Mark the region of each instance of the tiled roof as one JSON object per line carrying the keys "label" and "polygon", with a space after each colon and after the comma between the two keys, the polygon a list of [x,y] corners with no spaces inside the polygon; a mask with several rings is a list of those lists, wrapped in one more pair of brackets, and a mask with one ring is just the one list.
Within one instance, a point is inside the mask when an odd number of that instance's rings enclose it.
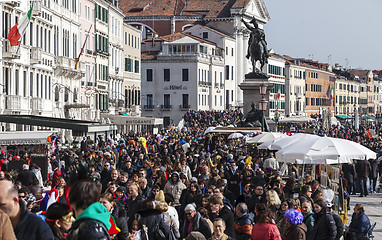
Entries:
{"label": "tiled roof", "polygon": [[184,0],[119,0],[119,7],[124,13],[127,17],[132,16],[199,16],[208,18],[225,17],[230,17],[230,10],[234,5],[240,7],[246,6],[249,0],[187,0],[187,4]]}
{"label": "tiled roof", "polygon": [[363,76],[367,76],[370,70],[363,70],[353,69],[348,71],[355,76],[361,77]]}
{"label": "tiled roof", "polygon": [[225,37],[232,38],[233,38],[232,36],[228,35],[228,34],[221,31],[208,26],[202,26],[205,27],[205,28],[210,30]]}
{"label": "tiled roof", "polygon": [[[185,37],[189,37],[195,40],[200,42],[209,44],[214,45],[216,45],[216,43],[212,42],[209,41],[187,33],[182,32],[179,32],[175,33],[167,35],[154,38],[154,42],[155,41],[160,41],[173,42],[177,40],[181,39]],[[153,41],[153,39],[145,39],[147,40],[143,40],[143,42],[148,42]]]}
{"label": "tiled roof", "polygon": [[153,52],[142,52],[141,56],[141,60],[156,60],[157,58],[157,54],[158,56],[159,51],[155,51]]}

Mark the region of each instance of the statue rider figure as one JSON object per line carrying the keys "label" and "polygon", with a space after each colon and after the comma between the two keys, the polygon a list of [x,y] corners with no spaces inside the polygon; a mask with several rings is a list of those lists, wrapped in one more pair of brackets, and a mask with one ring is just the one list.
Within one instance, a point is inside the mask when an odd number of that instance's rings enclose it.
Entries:
{"label": "statue rider figure", "polygon": [[[255,18],[253,18],[250,22],[253,26],[243,20],[244,19],[241,20],[247,28],[251,31],[250,36],[248,43],[247,55],[246,56],[247,59],[251,58],[251,60],[253,68],[253,72],[260,72],[263,67],[268,61],[268,54],[267,43],[265,39],[265,35],[264,30],[259,28]],[[260,69],[256,69],[256,63],[259,59],[261,65]]]}

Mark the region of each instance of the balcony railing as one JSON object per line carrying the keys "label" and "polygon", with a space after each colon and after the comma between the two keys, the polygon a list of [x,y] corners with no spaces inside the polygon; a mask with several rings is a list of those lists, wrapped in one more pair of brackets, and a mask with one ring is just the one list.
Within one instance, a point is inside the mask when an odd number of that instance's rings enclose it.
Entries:
{"label": "balcony railing", "polygon": [[191,107],[192,106],[183,104],[181,105],[180,106],[180,110],[189,110]]}
{"label": "balcony railing", "polygon": [[172,109],[172,105],[161,105],[161,110],[164,111],[168,111]]}
{"label": "balcony railing", "polygon": [[144,105],[144,110],[154,110],[154,105]]}
{"label": "balcony railing", "polygon": [[20,110],[21,108],[21,96],[13,95],[10,95],[6,96],[6,109],[13,110]]}
{"label": "balcony railing", "polygon": [[31,48],[30,59],[30,63],[33,64],[40,64],[42,60],[42,49],[38,47],[33,47]]}
{"label": "balcony railing", "polygon": [[20,59],[20,54],[21,53],[17,52],[18,47],[16,46],[11,46],[9,40],[7,39],[6,38],[3,42],[3,58],[16,59]]}
{"label": "balcony railing", "polygon": [[[34,0],[33,3],[32,15],[35,16],[40,16],[41,14],[41,0]],[[32,0],[31,3],[32,5]]]}
{"label": "balcony railing", "polygon": [[30,105],[32,106],[30,106],[32,110],[32,112],[42,112],[42,99],[40,98],[32,98],[30,102]]}

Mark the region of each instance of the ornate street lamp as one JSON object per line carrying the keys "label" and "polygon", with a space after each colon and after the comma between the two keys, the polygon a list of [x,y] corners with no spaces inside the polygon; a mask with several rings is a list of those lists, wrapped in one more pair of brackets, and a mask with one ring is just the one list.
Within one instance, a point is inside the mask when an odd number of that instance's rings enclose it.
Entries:
{"label": "ornate street lamp", "polygon": [[268,102],[265,98],[265,97],[267,90],[267,85],[263,82],[260,86],[260,94],[262,97],[262,98],[259,103],[259,110],[262,111],[262,131],[264,131],[265,117],[264,118],[266,109],[267,111],[267,106]]}

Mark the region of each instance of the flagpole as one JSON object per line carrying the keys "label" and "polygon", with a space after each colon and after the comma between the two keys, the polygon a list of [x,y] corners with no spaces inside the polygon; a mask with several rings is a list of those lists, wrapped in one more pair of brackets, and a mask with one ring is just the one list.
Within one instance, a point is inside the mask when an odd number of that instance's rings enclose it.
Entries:
{"label": "flagpole", "polygon": [[[29,18],[27,26],[23,32],[20,39],[20,42],[17,49],[16,54],[18,54],[21,44],[21,42],[24,37],[25,31],[26,33],[27,27],[28,27],[30,23],[30,19]],[[33,6],[34,2],[32,2],[32,5],[31,8],[33,12]]]}
{"label": "flagpole", "polygon": [[90,32],[91,29],[93,24],[92,23],[89,29],[88,34],[87,34],[83,45],[79,54],[79,55],[75,60],[75,69],[77,69],[77,67],[80,57],[82,54],[85,47],[85,45],[89,36]]}

